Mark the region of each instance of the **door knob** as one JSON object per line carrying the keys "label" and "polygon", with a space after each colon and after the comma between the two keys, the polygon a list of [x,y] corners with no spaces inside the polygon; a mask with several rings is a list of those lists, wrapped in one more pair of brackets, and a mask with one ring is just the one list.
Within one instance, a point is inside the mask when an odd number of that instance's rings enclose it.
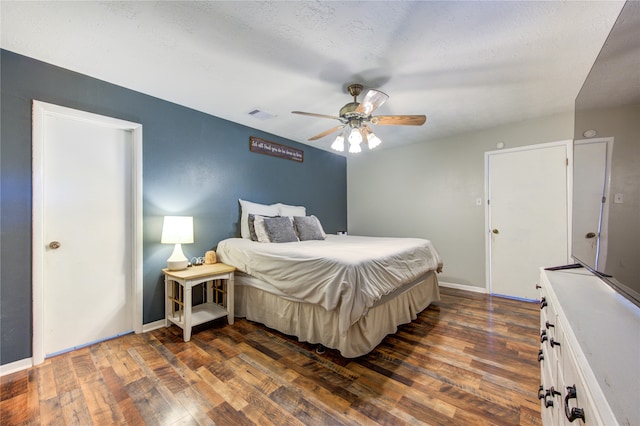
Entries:
{"label": "door knob", "polygon": [[499,234],[499,230],[494,228],[492,231],[492,233],[497,234]]}
{"label": "door knob", "polygon": [[57,241],[53,241],[49,243],[49,247],[52,249],[57,249],[62,245]]}
{"label": "door knob", "polygon": [[596,237],[596,233],[592,232],[590,232],[585,235],[585,238],[589,239],[594,238]]}

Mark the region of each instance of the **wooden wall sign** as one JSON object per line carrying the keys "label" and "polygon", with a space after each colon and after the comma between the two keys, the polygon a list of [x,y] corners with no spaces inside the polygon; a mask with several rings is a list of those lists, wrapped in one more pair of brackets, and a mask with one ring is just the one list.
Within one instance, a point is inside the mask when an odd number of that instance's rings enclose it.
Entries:
{"label": "wooden wall sign", "polygon": [[263,139],[251,136],[250,139],[250,151],[263,154],[282,158],[303,163],[304,151],[276,143],[264,140]]}

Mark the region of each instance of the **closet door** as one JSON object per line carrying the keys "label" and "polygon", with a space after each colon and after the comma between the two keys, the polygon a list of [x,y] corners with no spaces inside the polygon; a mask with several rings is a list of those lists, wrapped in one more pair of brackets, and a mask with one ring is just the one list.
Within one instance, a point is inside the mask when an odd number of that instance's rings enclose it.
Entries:
{"label": "closet door", "polygon": [[487,185],[488,199],[487,216],[488,284],[491,293],[513,297],[534,300],[537,296],[535,285],[538,281],[539,267],[556,266],[568,263],[568,212],[567,163],[569,142],[536,145],[510,150],[495,151],[487,154]]}

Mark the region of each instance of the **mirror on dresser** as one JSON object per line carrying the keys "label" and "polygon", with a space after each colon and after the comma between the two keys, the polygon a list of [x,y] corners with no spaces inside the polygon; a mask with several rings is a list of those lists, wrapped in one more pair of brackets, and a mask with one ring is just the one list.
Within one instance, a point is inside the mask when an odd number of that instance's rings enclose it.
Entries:
{"label": "mirror on dresser", "polygon": [[572,255],[578,262],[599,274],[605,281],[630,300],[640,306],[640,2],[628,1],[623,7],[619,16],[597,58],[576,100],[575,107]]}

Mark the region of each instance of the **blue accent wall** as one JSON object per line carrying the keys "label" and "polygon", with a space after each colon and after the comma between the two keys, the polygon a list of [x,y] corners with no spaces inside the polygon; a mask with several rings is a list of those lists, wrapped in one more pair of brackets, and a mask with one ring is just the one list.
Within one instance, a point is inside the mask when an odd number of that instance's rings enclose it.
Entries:
{"label": "blue accent wall", "polygon": [[[307,213],[318,216],[328,233],[347,229],[346,158],[200,112],[172,103],[7,51],[0,50],[1,107],[0,118],[1,133],[0,262],[0,365],[32,357],[31,266],[31,119],[32,99],[143,124],[143,187],[144,253],[143,324],[164,318],[164,291],[161,271],[172,250],[170,246],[159,244],[163,215],[194,215],[195,243],[182,246],[187,257],[202,255],[224,238],[239,236],[239,198],[266,204],[277,202],[307,206]],[[304,163],[249,152],[249,143],[250,135],[304,150]],[[99,274],[99,259],[95,267]],[[214,98],[211,102],[225,102]]]}

